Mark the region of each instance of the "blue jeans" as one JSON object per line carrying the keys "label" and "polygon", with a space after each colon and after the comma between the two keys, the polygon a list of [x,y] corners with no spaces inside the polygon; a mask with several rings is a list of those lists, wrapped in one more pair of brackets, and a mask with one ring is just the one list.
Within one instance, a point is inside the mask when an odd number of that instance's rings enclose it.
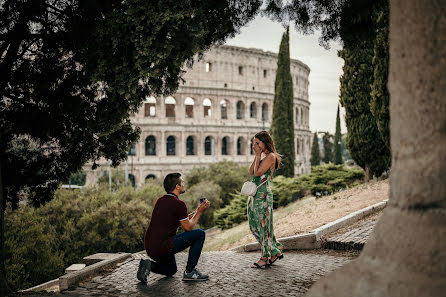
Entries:
{"label": "blue jeans", "polygon": [[186,270],[189,272],[193,270],[197,264],[200,256],[205,239],[205,232],[200,229],[193,229],[195,230],[188,231],[175,235],[173,244],[174,246],[172,250],[167,254],[162,256],[156,257],[150,257],[157,262],[152,262],[151,267],[151,271],[160,274],[168,276],[174,275],[177,271],[177,267],[175,258],[175,254],[184,250],[190,246]]}

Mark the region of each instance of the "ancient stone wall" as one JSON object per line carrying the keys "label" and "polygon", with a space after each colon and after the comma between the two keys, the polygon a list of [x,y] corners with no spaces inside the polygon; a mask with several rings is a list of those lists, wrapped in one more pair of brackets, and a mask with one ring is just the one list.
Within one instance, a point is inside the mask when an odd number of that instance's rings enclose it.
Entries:
{"label": "ancient stone wall", "polygon": [[[148,97],[138,113],[131,118],[132,122],[141,128],[141,138],[132,150],[128,160],[130,176],[138,186],[142,185],[148,177],[163,177],[168,173],[177,171],[185,173],[192,168],[206,166],[211,163],[226,160],[248,165],[252,161],[251,140],[256,133],[264,129],[269,129],[271,123],[274,94],[274,86],[277,64],[277,54],[256,49],[249,49],[231,46],[221,46],[212,49],[204,55],[203,59],[194,63],[193,68],[187,70],[184,76],[185,81],[173,96]],[[299,175],[310,171],[310,156],[311,134],[309,127],[309,112],[308,85],[309,67],[298,60],[292,59],[290,68],[293,80],[296,154],[295,173]],[[94,183],[97,178],[97,172],[90,171],[87,164],[86,169],[88,173],[87,184]],[[103,160],[100,165],[108,166]],[[279,152],[285,156],[288,152]]]}

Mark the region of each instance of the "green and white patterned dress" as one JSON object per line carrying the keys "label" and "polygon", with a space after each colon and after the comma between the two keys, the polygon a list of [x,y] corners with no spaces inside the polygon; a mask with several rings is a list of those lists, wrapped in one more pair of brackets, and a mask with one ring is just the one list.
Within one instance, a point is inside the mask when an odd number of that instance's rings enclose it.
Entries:
{"label": "green and white patterned dress", "polygon": [[249,196],[248,198],[247,213],[250,229],[257,241],[260,243],[262,252],[262,257],[271,257],[276,255],[281,252],[282,246],[276,239],[273,230],[273,194],[270,188],[271,170],[269,169],[261,176],[253,176],[252,181],[258,186],[266,180],[264,184],[259,187],[255,196]]}

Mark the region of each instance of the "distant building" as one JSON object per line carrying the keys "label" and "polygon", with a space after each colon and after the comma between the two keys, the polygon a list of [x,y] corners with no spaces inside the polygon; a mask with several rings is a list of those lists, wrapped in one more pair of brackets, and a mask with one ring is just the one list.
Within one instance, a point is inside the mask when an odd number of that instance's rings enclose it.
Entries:
{"label": "distant building", "polygon": [[[141,128],[141,139],[130,149],[128,163],[130,181],[137,186],[143,185],[148,178],[162,178],[168,173],[178,171],[184,173],[193,168],[205,166],[225,159],[241,164],[250,164],[253,158],[252,139],[256,132],[269,129],[271,123],[274,94],[274,86],[277,64],[277,54],[257,49],[228,46],[220,46],[212,49],[184,75],[185,82],[173,96],[147,97],[139,112],[131,118],[132,123]],[[296,175],[310,172],[310,148],[312,136],[309,126],[309,119],[308,78],[310,70],[308,66],[296,59],[292,59],[290,68],[293,80],[296,154],[295,169]],[[102,167],[93,172],[89,163],[84,168],[87,173],[87,185],[94,183],[102,172],[109,166],[105,160],[98,162]],[[287,152],[278,152],[286,157]]]}

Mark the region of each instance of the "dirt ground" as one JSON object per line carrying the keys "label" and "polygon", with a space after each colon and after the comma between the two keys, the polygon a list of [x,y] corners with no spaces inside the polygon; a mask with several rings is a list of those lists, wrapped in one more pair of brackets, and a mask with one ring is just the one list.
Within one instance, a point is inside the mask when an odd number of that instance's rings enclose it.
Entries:
{"label": "dirt ground", "polygon": [[[293,203],[285,207],[275,210],[274,215],[274,232],[277,238],[307,233],[323,225],[336,220],[356,211],[387,199],[389,194],[389,183],[387,179],[383,181],[372,182],[355,187],[332,195],[319,198],[312,197],[308,197]],[[210,232],[206,241],[211,250],[225,250],[233,248],[240,245],[250,243],[256,241],[249,231],[250,230],[246,222],[229,230]],[[220,239],[221,243],[217,243]]]}

